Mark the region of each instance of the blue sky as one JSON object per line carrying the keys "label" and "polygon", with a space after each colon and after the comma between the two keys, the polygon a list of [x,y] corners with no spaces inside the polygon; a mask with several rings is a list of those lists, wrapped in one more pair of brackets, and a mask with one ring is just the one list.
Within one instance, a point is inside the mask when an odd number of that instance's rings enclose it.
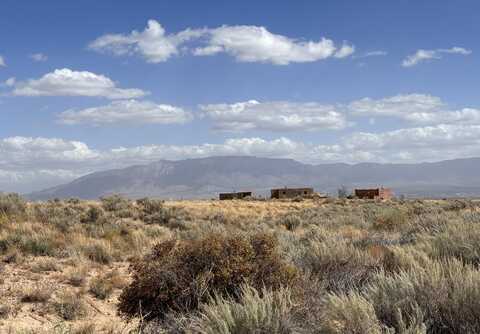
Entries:
{"label": "blue sky", "polygon": [[5,0],[0,15],[0,190],[24,192],[58,184],[93,171],[164,159],[178,159],[217,155],[249,155],[292,158],[309,163],[340,162],[416,162],[480,156],[480,97],[478,93],[479,43],[480,23],[476,16],[480,9],[478,1],[310,1],[84,1],[78,2]]}

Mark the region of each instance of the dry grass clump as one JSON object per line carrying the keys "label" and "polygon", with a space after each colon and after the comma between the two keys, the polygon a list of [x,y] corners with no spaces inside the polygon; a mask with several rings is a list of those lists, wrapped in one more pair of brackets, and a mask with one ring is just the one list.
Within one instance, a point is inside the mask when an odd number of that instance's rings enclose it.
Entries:
{"label": "dry grass clump", "polygon": [[81,295],[75,293],[70,291],[62,291],[57,297],[53,304],[53,306],[56,312],[62,319],[67,320],[74,320],[84,318],[87,314],[87,307]]}
{"label": "dry grass clump", "polygon": [[81,263],[77,262],[74,265],[66,270],[65,275],[66,282],[71,285],[77,287],[83,286],[86,282],[88,274],[89,269],[85,263]]}
{"label": "dry grass clump", "polygon": [[113,251],[111,245],[107,241],[101,240],[90,239],[85,241],[81,248],[82,253],[90,260],[102,264],[108,264],[112,262],[114,258],[113,257]]}
{"label": "dry grass clump", "polygon": [[214,293],[235,297],[239,297],[241,285],[246,283],[260,289],[264,286],[273,289],[291,283],[297,274],[295,268],[285,263],[281,258],[278,248],[276,239],[269,235],[257,234],[250,236],[237,235],[225,236],[217,234],[211,234],[201,239],[187,241],[177,240],[169,240],[161,243],[154,247],[153,252],[132,266],[133,276],[133,282],[123,290],[118,308],[120,313],[128,317],[144,314],[148,319],[163,318],[168,311],[187,311],[196,309],[200,303],[205,302]]}
{"label": "dry grass clump", "polygon": [[32,272],[38,273],[47,272],[52,272],[59,271],[60,267],[57,262],[58,261],[53,258],[43,257],[41,257],[37,259],[32,263],[30,268]]}
{"label": "dry grass clump", "polygon": [[120,275],[120,274],[117,270],[113,270],[103,274],[97,275],[96,277],[92,278],[89,284],[89,291],[97,298],[102,300],[108,298],[112,294],[115,289],[119,289],[124,288],[127,284],[126,279]]}
{"label": "dry grass clump", "polygon": [[36,283],[35,285],[26,287],[21,291],[21,296],[20,301],[26,303],[43,303],[47,302],[50,298],[52,294],[52,287],[48,286],[45,284]]}

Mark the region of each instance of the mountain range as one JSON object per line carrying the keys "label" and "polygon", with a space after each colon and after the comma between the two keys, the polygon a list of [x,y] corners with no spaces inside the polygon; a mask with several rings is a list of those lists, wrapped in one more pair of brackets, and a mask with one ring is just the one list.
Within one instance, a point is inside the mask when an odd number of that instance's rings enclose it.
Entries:
{"label": "mountain range", "polygon": [[312,165],[289,159],[276,159],[245,156],[231,156],[229,157],[213,157],[172,161],[164,160],[145,165],[140,165],[119,169],[91,173],[66,184],[29,194],[28,198],[35,200],[73,197],[87,199],[93,199],[115,193],[134,198],[148,196],[162,198],[180,199],[211,198],[217,197],[219,192],[242,191],[253,191],[256,195],[266,196],[271,188],[280,187],[296,187],[311,186],[318,192],[336,195],[337,189],[342,186],[352,189],[356,187],[376,187],[383,186],[392,188],[396,195],[403,195],[409,197],[469,197],[480,196],[480,158],[450,160],[432,163],[404,164],[390,164],[370,163],[348,164],[340,163]]}

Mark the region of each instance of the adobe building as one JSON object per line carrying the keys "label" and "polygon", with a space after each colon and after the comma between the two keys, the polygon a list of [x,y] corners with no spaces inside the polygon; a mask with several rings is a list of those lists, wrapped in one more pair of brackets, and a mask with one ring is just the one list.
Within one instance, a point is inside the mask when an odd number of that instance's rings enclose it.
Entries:
{"label": "adobe building", "polygon": [[271,199],[284,199],[300,197],[304,197],[313,196],[314,194],[314,189],[312,188],[288,188],[284,187],[286,188],[271,189]]}
{"label": "adobe building", "polygon": [[226,200],[243,199],[248,197],[252,197],[252,192],[234,192],[230,193],[220,193],[219,195],[219,199],[222,200]]}
{"label": "adobe building", "polygon": [[362,189],[355,189],[354,192],[355,197],[359,198],[360,199],[374,199],[385,200],[389,200],[393,198],[393,193],[391,189],[390,188],[386,188],[380,187],[382,188]]}

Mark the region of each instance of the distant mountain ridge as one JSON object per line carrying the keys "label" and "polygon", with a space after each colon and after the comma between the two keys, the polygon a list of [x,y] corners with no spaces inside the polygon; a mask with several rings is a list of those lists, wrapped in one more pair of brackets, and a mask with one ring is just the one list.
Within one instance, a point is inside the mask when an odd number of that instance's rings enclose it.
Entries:
{"label": "distant mountain ridge", "polygon": [[218,196],[218,192],[249,190],[261,195],[267,194],[270,188],[288,186],[312,186],[319,192],[335,194],[337,189],[342,185],[352,188],[357,187],[384,186],[393,188],[397,195],[401,194],[412,197],[449,197],[480,196],[480,158],[450,160],[432,163],[402,164],[361,163],[352,165],[341,163],[312,165],[301,163],[291,159],[276,159],[245,156],[226,156],[172,161],[164,160],[145,165],[140,165],[119,169],[91,173],[66,184],[29,194],[27,197],[38,200],[73,197],[88,199],[94,199],[108,194],[117,193],[134,198],[146,196],[177,199],[209,198]]}

